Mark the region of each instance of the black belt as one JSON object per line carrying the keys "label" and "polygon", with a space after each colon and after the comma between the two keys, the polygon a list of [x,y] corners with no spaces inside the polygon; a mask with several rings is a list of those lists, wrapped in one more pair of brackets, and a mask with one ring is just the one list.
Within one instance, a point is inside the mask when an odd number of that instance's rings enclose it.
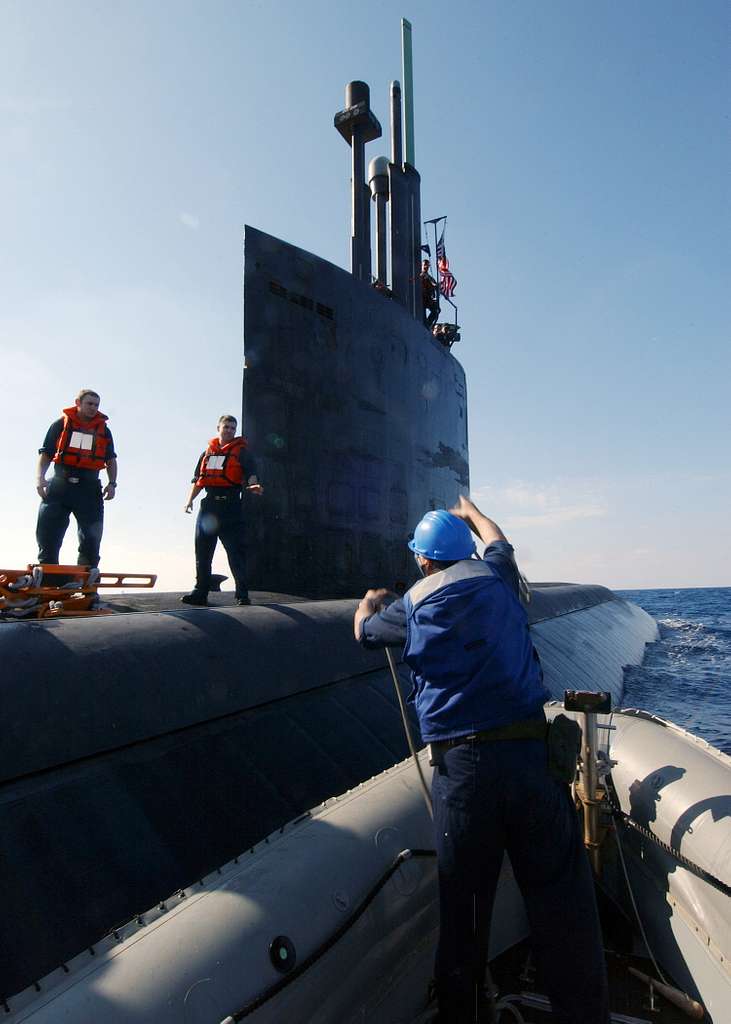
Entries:
{"label": "black belt", "polygon": [[548,727],[548,722],[544,719],[532,718],[489,730],[484,730],[442,741],[433,741],[430,747],[443,751],[456,746],[470,743],[474,744],[502,740],[527,739],[546,739]]}
{"label": "black belt", "polygon": [[213,500],[218,501],[224,501],[240,499],[241,497],[241,491],[236,491],[235,493],[219,494],[212,494],[208,493],[206,497]]}
{"label": "black belt", "polygon": [[71,470],[55,470],[53,474],[63,479],[68,483],[73,484],[78,484],[82,482],[98,482],[98,473],[91,471],[82,472]]}

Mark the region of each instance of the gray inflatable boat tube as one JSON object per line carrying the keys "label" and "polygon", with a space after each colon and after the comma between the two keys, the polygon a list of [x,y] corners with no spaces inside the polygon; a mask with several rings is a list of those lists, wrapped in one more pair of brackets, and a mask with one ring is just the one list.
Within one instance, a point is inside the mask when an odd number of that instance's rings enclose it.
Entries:
{"label": "gray inflatable boat tube", "polygon": [[[731,879],[731,759],[705,741],[668,722],[642,711],[626,710],[598,716],[600,748],[607,757],[617,762],[611,769],[611,784],[619,809],[639,827],[617,822],[617,832],[632,892],[653,953],[682,989],[705,1006],[708,1019],[719,1024],[728,1020],[731,1003],[731,901],[727,894]],[[611,842],[606,851],[603,879],[615,897],[625,904],[629,917],[634,917],[621,860]],[[561,708],[550,707],[549,716],[559,713]]]}

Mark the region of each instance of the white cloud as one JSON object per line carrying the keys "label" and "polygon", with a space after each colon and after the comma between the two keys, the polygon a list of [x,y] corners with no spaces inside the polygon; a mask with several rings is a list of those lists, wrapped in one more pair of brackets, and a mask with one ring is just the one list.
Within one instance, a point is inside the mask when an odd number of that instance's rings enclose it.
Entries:
{"label": "white cloud", "polygon": [[197,230],[199,226],[200,222],[198,217],[186,211],[182,211],[179,216],[180,222],[185,226],[193,230]]}
{"label": "white cloud", "polygon": [[507,529],[538,526],[555,527],[580,520],[603,518],[608,514],[608,505],[601,486],[597,481],[589,481],[560,479],[548,483],[540,482],[510,481],[499,485],[485,485],[472,492],[477,504],[493,510]]}

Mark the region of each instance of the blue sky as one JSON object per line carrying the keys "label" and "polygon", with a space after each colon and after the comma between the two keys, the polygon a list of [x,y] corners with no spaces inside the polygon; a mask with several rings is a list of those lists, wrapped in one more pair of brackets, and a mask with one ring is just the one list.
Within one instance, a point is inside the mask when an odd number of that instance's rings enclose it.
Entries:
{"label": "blue sky", "polygon": [[[9,416],[0,486],[0,566],[20,566],[35,557],[34,455],[49,423],[82,385],[98,388],[120,451],[120,494],[107,508],[104,568],[159,572],[161,589],[182,589],[192,582],[192,519],[182,512],[194,461],[222,411],[239,411],[242,355],[241,239],[245,222],[347,266],[349,239],[349,151],[331,125],[351,78],[370,82],[373,108],[386,126],[389,81],[400,76],[399,18],[409,16],[414,28],[416,147],[424,218],[448,213],[447,248],[456,277],[463,339],[454,351],[468,373],[472,494],[510,533],[529,579],[573,579],[622,587],[731,585],[729,427],[729,9],[724,2],[529,0],[361,5],[317,2],[4,2],[0,6],[0,350]],[[368,158],[388,150],[383,140],[368,147]],[[62,556],[75,559],[72,529]]]}

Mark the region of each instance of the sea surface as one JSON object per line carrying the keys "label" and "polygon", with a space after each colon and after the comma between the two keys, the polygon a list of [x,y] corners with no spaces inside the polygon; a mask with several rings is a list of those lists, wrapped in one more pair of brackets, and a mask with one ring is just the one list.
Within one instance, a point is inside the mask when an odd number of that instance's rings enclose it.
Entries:
{"label": "sea surface", "polygon": [[647,710],[684,728],[731,755],[731,588],[706,588],[615,591],[618,595],[640,606],[658,621],[661,639],[648,646],[643,665],[625,669],[625,691],[623,706]]}

